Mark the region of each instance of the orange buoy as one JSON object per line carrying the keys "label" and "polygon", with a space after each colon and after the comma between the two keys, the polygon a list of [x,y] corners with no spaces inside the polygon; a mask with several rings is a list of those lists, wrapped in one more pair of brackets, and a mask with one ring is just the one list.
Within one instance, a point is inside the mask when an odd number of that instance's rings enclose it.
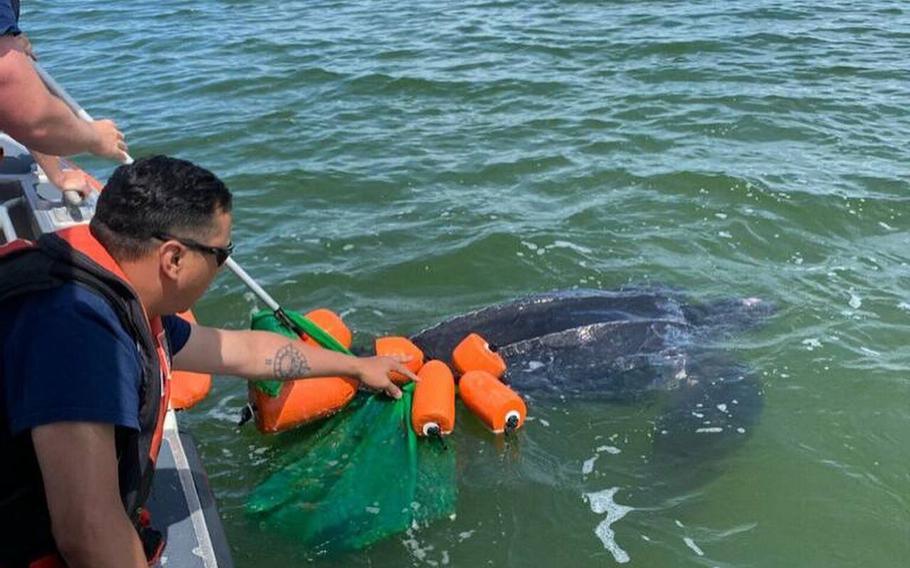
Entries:
{"label": "orange buoy", "polygon": [[[349,349],[352,343],[352,333],[340,317],[332,311],[324,308],[321,308],[307,313],[306,317],[330,335],[345,347]],[[319,345],[312,337],[307,337],[304,341],[311,345]]]}
{"label": "orange buoy", "polygon": [[446,364],[437,360],[432,360],[423,365],[418,374],[420,381],[415,385],[411,413],[412,426],[417,434],[422,436],[437,435],[447,435],[453,431],[455,420],[455,386],[453,374]]}
{"label": "orange buoy", "polygon": [[[408,339],[404,337],[395,336],[379,337],[375,341],[375,350],[376,354],[381,356],[402,355],[411,356],[410,360],[403,364],[416,375],[424,364],[424,354],[417,346]],[[410,380],[401,373],[393,371],[390,375],[391,380],[397,384],[404,384]]]}
{"label": "orange buoy", "polygon": [[345,407],[357,392],[358,382],[354,379],[343,377],[318,377],[299,380],[285,383],[277,397],[269,396],[251,384],[249,389],[256,408],[255,415],[257,428],[264,433],[273,433],[286,430],[330,416]]}
{"label": "orange buoy", "polygon": [[485,371],[499,379],[505,373],[506,367],[505,361],[489,344],[484,338],[475,333],[471,333],[460,342],[453,351],[453,363],[457,371],[462,375],[470,371]]}
{"label": "orange buoy", "polygon": [[[280,432],[327,417],[344,408],[356,394],[359,384],[357,380],[346,377],[317,377],[284,382],[281,386],[277,396],[271,396],[252,383],[249,387],[249,399],[253,407],[257,428],[264,433]],[[337,314],[327,309],[318,309],[306,314],[308,318],[319,326],[348,349],[352,343],[352,333]],[[307,344],[319,346],[317,342],[309,336],[302,340]]]}
{"label": "orange buoy", "polygon": [[[210,391],[212,379],[210,374],[198,373],[186,371],[175,371],[172,375],[171,384],[170,405],[173,409],[180,410],[189,409],[205,398]],[[197,323],[193,315],[189,310],[176,315],[192,324]]]}
{"label": "orange buoy", "polygon": [[514,431],[522,426],[527,414],[527,408],[521,397],[514,391],[491,374],[484,371],[469,371],[460,378],[459,385],[459,393],[463,402],[487,427],[495,433]]}

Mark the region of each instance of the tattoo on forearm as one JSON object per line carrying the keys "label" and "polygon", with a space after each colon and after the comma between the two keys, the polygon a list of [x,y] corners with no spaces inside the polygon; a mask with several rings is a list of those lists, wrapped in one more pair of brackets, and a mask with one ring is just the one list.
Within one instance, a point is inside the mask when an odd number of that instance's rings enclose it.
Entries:
{"label": "tattoo on forearm", "polygon": [[265,364],[271,366],[275,377],[281,379],[287,379],[300,377],[307,374],[311,369],[305,357],[294,345],[288,344],[278,350],[273,358],[266,358]]}

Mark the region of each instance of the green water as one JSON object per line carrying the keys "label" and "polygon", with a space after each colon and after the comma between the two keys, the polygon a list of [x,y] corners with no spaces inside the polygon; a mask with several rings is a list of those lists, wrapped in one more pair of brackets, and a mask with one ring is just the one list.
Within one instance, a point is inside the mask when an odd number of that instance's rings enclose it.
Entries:
{"label": "green water", "polygon": [[[501,447],[464,413],[459,416],[459,500],[457,516],[343,558],[314,558],[293,541],[268,536],[242,513],[246,494],[270,472],[270,460],[302,436],[265,437],[234,425],[247,394],[240,381],[219,377],[209,399],[181,420],[198,437],[238,567],[288,566],[308,560],[319,566],[610,566],[617,560],[594,531],[609,515],[582,496],[618,487],[610,502],[634,508],[612,524],[615,545],[637,566],[905,566],[910,555],[910,300],[908,268],[910,109],[910,12],[896,2],[774,2],[363,2],[211,0],[107,3],[25,1],[22,20],[46,66],[92,114],[117,118],[136,155],[167,153],[198,161],[223,176],[236,195],[234,238],[238,260],[289,308],[334,307],[360,335],[412,332],[456,313],[532,292],[577,286],[615,288],[628,283],[659,283],[683,288],[696,297],[757,296],[776,302],[779,313],[766,327],[729,340],[728,350],[762,376],[765,405],[760,421],[739,451],[684,473],[699,480],[683,491],[644,495],[639,473],[650,452],[646,435],[658,410],[652,404],[617,406],[576,402],[535,404],[517,447]],[[225,273],[196,308],[205,324],[244,328],[255,303],[236,280]],[[108,163],[83,160],[101,178],[111,172]],[[621,452],[597,452],[605,444]]]}

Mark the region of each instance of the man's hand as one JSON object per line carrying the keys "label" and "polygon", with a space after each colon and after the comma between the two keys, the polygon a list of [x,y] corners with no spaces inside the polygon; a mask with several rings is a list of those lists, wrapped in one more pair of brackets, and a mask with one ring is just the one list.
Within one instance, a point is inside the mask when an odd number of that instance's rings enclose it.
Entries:
{"label": "man's hand", "polygon": [[91,152],[99,156],[109,158],[122,163],[126,161],[128,149],[122,133],[113,121],[108,119],[96,120],[90,123],[93,130],[95,139]]}
{"label": "man's hand", "polygon": [[391,356],[376,356],[359,358],[357,364],[358,371],[357,376],[360,382],[369,388],[382,391],[394,399],[399,399],[402,395],[401,389],[390,380],[390,373],[396,371],[414,381],[419,381],[418,377],[403,364],[411,360],[411,356],[397,355]]}
{"label": "man's hand", "polygon": [[58,177],[51,180],[54,185],[58,187],[61,191],[75,191],[79,193],[84,197],[91,193],[92,189],[88,179],[87,174],[79,170],[61,170]]}
{"label": "man's hand", "polygon": [[79,170],[63,169],[61,162],[59,157],[47,155],[31,149],[29,151],[48,178],[50,182],[62,191],[76,191],[84,197],[90,193],[92,189],[87,174]]}

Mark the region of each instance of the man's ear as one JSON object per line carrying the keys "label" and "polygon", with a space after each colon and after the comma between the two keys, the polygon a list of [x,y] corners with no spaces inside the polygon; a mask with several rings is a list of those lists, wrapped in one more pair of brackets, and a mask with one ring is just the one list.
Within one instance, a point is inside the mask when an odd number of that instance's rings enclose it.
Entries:
{"label": "man's ear", "polygon": [[180,246],[172,242],[161,244],[159,251],[160,266],[164,274],[173,279],[176,279],[182,269],[185,258],[184,252]]}

